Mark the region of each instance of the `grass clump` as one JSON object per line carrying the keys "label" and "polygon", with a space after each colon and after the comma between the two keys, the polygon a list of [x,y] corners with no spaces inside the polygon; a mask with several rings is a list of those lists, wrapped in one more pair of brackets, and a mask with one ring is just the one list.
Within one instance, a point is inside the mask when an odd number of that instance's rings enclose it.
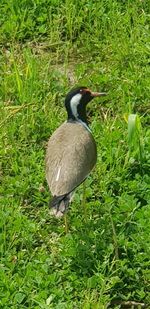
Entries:
{"label": "grass clump", "polygon": [[[150,250],[149,240],[150,228],[149,220],[150,214],[150,170],[149,89],[149,22],[149,4],[145,1],[82,1],[17,1],[13,0],[8,3],[1,1],[0,5],[1,23],[0,38],[2,47],[1,52],[0,133],[0,171],[1,258],[1,278],[0,305],[4,308],[58,308],[122,308],[127,304],[133,307],[133,300],[141,308],[145,305],[149,306],[150,302],[149,292],[150,286],[149,262]],[[98,146],[98,160],[96,168],[86,182],[86,198],[87,218],[86,223],[81,205],[82,187],[78,189],[69,213],[69,233],[65,236],[63,220],[59,222],[50,216],[48,208],[49,194],[45,178],[45,166],[44,161],[46,144],[49,137],[66,116],[63,104],[65,93],[76,84],[86,85],[92,89],[109,92],[105,101],[91,103],[88,110],[88,115],[92,130]]]}

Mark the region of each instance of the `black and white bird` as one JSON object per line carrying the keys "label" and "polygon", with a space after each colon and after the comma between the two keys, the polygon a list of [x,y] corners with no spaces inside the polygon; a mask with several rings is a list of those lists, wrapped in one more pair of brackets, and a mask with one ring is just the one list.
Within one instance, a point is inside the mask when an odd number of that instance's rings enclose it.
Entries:
{"label": "black and white bird", "polygon": [[86,106],[93,98],[107,95],[104,93],[92,92],[86,87],[79,87],[72,90],[67,94],[65,101],[65,105],[67,112],[67,121],[57,128],[48,141],[48,145],[46,155],[46,177],[52,196],[51,205],[52,209],[51,213],[57,217],[62,217],[68,208],[71,197],[73,192],[87,177],[95,165],[97,158],[97,150],[95,141],[88,126],[86,112]]}

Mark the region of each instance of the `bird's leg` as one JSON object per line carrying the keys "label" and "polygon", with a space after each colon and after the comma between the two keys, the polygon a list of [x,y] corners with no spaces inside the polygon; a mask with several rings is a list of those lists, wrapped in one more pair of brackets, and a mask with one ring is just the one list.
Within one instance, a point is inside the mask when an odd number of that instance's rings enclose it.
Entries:
{"label": "bird's leg", "polygon": [[67,217],[67,213],[64,214],[64,218],[65,230],[66,235],[68,232],[68,224]]}
{"label": "bird's leg", "polygon": [[87,221],[87,214],[86,199],[86,183],[84,180],[83,185],[83,191],[82,202],[82,206],[84,213],[84,217],[86,223]]}

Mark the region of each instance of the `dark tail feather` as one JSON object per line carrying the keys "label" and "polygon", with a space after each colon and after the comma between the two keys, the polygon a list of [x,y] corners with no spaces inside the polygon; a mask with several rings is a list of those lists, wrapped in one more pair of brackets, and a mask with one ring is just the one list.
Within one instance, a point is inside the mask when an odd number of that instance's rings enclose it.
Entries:
{"label": "dark tail feather", "polygon": [[54,196],[52,200],[50,202],[50,207],[52,208],[51,210],[51,214],[57,217],[62,217],[67,210],[69,205],[70,198],[70,194],[66,194],[64,195],[58,196]]}

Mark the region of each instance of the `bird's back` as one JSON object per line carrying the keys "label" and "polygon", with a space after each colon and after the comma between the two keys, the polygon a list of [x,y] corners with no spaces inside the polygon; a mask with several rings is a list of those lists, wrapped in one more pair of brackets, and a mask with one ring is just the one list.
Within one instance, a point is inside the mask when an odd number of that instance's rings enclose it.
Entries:
{"label": "bird's back", "polygon": [[65,122],[55,131],[49,140],[46,155],[46,176],[49,187],[51,192],[53,196],[58,196],[69,193],[75,189],[79,184],[83,182],[90,172],[94,166],[96,162],[97,156],[96,144],[92,135],[83,125],[77,122]]}

